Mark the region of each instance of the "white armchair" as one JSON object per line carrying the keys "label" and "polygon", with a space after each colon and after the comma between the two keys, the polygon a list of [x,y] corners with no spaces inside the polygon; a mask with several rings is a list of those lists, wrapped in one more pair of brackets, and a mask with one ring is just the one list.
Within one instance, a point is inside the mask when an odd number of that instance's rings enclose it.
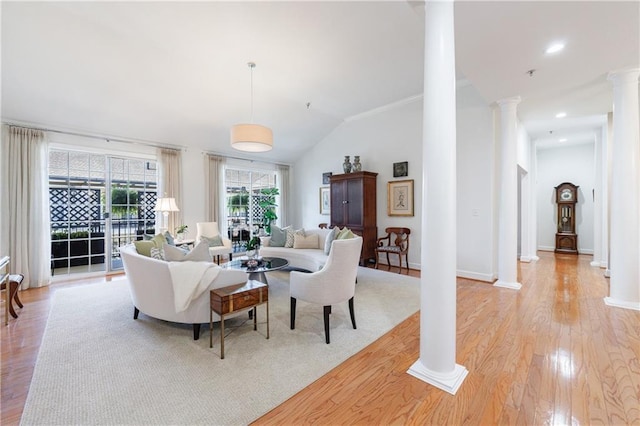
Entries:
{"label": "white armchair", "polygon": [[220,256],[228,254],[229,256],[229,260],[232,260],[232,243],[230,239],[224,237],[220,234],[217,222],[201,222],[196,224],[197,228],[196,243],[200,242],[201,237],[213,238],[219,235],[223,243],[223,246],[213,247],[209,247],[209,251],[213,259],[216,259],[218,264],[220,263]]}
{"label": "white armchair", "polygon": [[348,301],[350,314],[353,328],[356,329],[354,310],[354,299],[356,279],[362,244],[362,237],[356,237],[351,239],[339,240],[334,240],[327,261],[322,269],[313,273],[291,272],[290,277],[291,313],[291,330],[295,329],[296,301],[300,299],[307,302],[323,305],[324,309],[324,320],[326,343],[330,344],[329,321],[329,315],[331,311],[331,305]]}

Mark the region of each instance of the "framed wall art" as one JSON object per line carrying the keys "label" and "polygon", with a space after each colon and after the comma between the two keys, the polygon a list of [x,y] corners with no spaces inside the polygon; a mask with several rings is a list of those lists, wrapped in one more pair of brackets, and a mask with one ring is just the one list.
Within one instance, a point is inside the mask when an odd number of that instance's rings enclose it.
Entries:
{"label": "framed wall art", "polygon": [[330,215],[331,206],[330,205],[331,200],[330,195],[330,187],[320,187],[319,192],[319,198],[320,214],[326,215]]}
{"label": "framed wall art", "polygon": [[393,177],[407,177],[408,175],[408,162],[407,161],[403,162],[393,163]]}
{"label": "framed wall art", "polygon": [[388,181],[388,216],[414,216],[414,180],[403,180],[399,181]]}
{"label": "framed wall art", "polygon": [[322,183],[323,185],[327,185],[330,184],[330,179],[332,175],[332,172],[326,172],[322,174]]}

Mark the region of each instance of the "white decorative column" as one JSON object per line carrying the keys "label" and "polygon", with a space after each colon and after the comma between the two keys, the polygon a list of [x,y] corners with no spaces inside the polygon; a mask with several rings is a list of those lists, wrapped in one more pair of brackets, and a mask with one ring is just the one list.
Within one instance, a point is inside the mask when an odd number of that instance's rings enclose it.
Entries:
{"label": "white decorative column", "polygon": [[610,207],[610,295],[604,299],[607,305],[640,310],[640,109],[638,91],[638,81],[640,70],[636,68],[610,73],[608,78],[613,82],[613,129]]}
{"label": "white decorative column", "polygon": [[518,210],[517,199],[517,187],[518,183],[517,166],[517,124],[516,107],[520,101],[520,97],[513,97],[497,101],[501,109],[501,161],[499,211],[498,246],[498,279],[493,286],[520,289],[521,285],[517,280],[517,230],[518,226],[517,219]]}
{"label": "white decorative column", "polygon": [[423,136],[423,180],[421,281],[420,358],[409,368],[408,373],[428,383],[452,394],[456,393],[468,373],[466,368],[456,363],[456,118],[454,20],[453,1],[426,1],[425,42]]}

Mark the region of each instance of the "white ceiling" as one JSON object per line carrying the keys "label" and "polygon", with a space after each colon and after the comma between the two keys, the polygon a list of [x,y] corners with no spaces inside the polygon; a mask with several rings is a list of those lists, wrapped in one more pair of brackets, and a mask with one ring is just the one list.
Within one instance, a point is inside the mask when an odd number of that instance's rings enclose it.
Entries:
{"label": "white ceiling", "polygon": [[[274,150],[258,157],[287,162],[295,160],[349,117],[422,94],[424,16],[422,2],[309,2],[235,2],[2,2],[2,119],[9,121],[186,146],[234,155],[228,143],[230,125],[250,120],[250,73],[246,62],[257,62],[254,74],[254,121],[274,129]],[[555,135],[592,142],[594,129],[601,125],[612,104],[611,84],[606,79],[607,72],[640,64],[640,2],[475,2],[455,2],[457,74],[475,86],[488,103],[510,96],[522,96],[518,115],[533,139],[554,142]],[[564,52],[551,56],[544,53],[545,48],[557,39],[567,44]],[[553,117],[561,110],[568,114],[562,121]],[[525,71],[536,69],[532,77]]]}

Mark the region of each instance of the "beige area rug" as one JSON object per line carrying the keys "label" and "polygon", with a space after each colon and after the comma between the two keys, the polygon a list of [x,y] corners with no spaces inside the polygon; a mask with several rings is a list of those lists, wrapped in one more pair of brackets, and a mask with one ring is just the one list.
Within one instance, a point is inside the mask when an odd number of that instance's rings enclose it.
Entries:
{"label": "beige area rug", "polygon": [[[269,411],[371,343],[419,309],[419,279],[360,267],[355,299],[357,331],[351,327],[347,303],[334,306],[331,317],[331,344],[325,344],[322,307],[298,301],[296,330],[290,330],[288,272],[269,272],[271,337],[267,341],[264,323],[255,332],[244,314],[232,322],[248,324],[234,330],[225,340],[225,360],[219,358],[219,324],[214,325],[214,347],[210,350],[208,325],[203,327],[199,341],[193,341],[191,327],[159,321],[141,313],[138,320],[132,320],[133,309],[125,280],[58,290],[55,295],[21,422],[26,425],[62,424],[229,425],[247,424]],[[264,305],[258,308],[258,321],[265,321]]]}

